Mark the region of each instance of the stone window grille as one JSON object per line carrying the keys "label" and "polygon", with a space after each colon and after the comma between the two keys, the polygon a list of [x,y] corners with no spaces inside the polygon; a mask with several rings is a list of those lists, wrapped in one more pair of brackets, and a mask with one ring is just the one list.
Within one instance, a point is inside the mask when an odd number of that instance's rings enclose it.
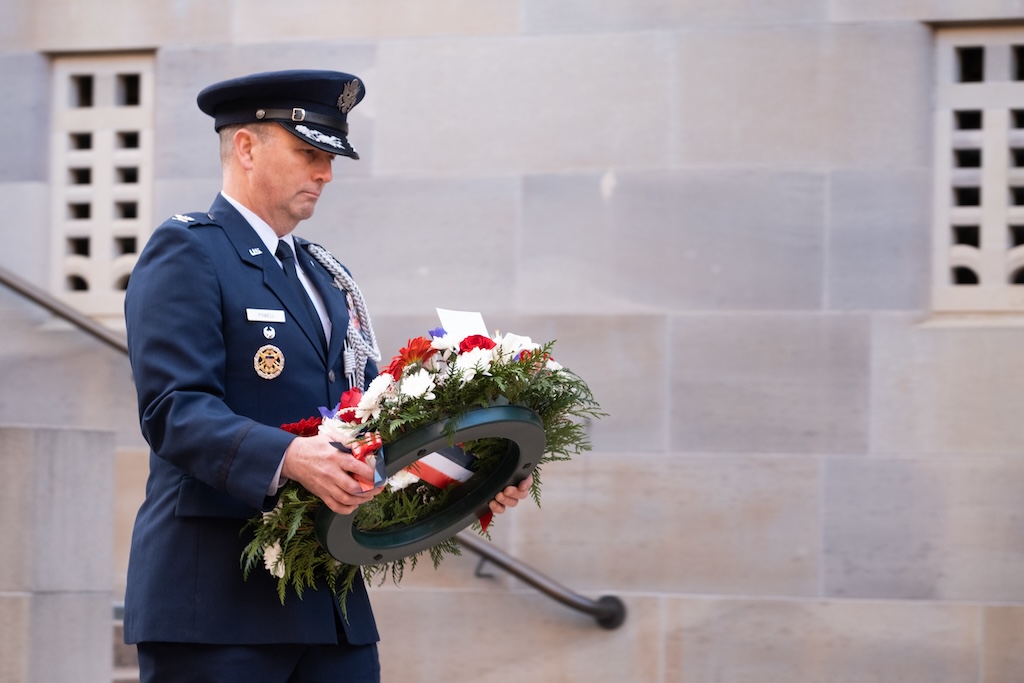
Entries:
{"label": "stone window grille", "polygon": [[933,308],[938,311],[989,312],[1024,312],[1024,26],[939,28],[936,35],[935,187],[933,245]]}
{"label": "stone window grille", "polygon": [[66,302],[97,319],[120,320],[123,315],[123,295],[131,272],[152,225],[154,71],[152,54],[121,54],[109,55],[56,57],[52,63],[51,174],[51,290]]}

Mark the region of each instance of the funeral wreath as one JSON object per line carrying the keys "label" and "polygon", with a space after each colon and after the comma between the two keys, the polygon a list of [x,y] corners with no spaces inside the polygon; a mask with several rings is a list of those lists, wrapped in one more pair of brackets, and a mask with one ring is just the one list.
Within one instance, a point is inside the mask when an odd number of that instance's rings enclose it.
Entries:
{"label": "funeral wreath", "polygon": [[[591,449],[585,423],[603,414],[584,380],[552,359],[553,342],[539,344],[515,334],[472,335],[456,340],[439,327],[428,336],[411,339],[363,392],[356,389],[346,392],[334,409],[320,408],[320,414],[281,428],[300,436],[325,434],[356,457],[374,464],[378,451],[416,429],[436,423],[451,424],[470,411],[501,405],[521,406],[534,412],[543,426],[545,449],[532,472],[531,498],[540,505],[541,465],[569,458]],[[283,604],[290,586],[298,598],[323,582],[343,600],[359,573],[400,582],[406,568],[414,569],[422,552],[428,552],[436,568],[446,554],[460,554],[457,542],[449,536],[426,550],[382,564],[346,564],[333,557],[317,538],[315,519],[324,503],[296,482],[285,484],[273,509],[249,520],[253,536],[240,559],[246,579],[255,570],[270,572],[277,580],[278,597]],[[429,455],[386,478],[383,491],[359,507],[353,520],[354,529],[378,532],[413,524],[444,508],[451,494],[494,468],[507,451],[504,438],[477,438],[470,442],[454,443],[454,433],[449,449]],[[471,524],[480,533],[487,535],[491,515],[487,512]],[[364,482],[364,488],[374,488],[375,482]]]}

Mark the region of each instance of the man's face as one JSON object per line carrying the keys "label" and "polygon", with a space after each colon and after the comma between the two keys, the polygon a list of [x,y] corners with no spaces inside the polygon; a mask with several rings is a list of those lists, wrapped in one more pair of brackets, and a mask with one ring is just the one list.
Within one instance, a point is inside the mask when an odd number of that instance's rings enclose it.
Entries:
{"label": "man's face", "polygon": [[336,156],[305,143],[277,124],[265,127],[254,139],[252,150],[252,167],[250,173],[252,209],[266,221],[281,236],[293,230],[300,221],[310,218],[324,185],[332,179],[332,162]]}

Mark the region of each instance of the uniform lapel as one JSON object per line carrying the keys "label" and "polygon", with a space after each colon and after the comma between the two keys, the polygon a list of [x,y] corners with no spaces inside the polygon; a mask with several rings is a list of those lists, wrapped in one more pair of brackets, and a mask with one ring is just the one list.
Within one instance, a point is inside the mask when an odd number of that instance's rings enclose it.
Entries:
{"label": "uniform lapel", "polygon": [[272,253],[267,253],[267,247],[249,224],[222,196],[218,195],[209,213],[222,227],[243,261],[262,270],[264,283],[280,301],[291,319],[324,358],[324,351],[318,334],[313,325],[320,325],[320,320],[311,320],[304,303],[299,299],[299,295],[287,280],[286,276]]}
{"label": "uniform lapel", "polygon": [[338,287],[333,278],[309,253],[306,248],[309,242],[296,237],[295,241],[297,253],[301,259],[301,264],[311,281],[320,293],[326,307],[332,326],[332,331],[327,358],[329,367],[333,367],[341,355],[348,326],[349,316],[344,292]]}

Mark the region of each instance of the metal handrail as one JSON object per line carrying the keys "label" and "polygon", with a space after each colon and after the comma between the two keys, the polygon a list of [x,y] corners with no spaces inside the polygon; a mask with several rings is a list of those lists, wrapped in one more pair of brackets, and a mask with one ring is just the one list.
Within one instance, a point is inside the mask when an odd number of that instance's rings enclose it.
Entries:
{"label": "metal handrail", "polygon": [[128,350],[127,342],[124,336],[116,333],[86,316],[76,309],[62,302],[49,293],[17,275],[0,265],[0,282],[21,295],[60,317],[68,321],[112,347],[127,354]]}
{"label": "metal handrail", "polygon": [[[475,536],[463,532],[455,535],[455,540],[462,546],[515,576],[557,601],[577,610],[593,616],[601,627],[608,629],[618,628],[625,620],[626,610],[623,602],[615,596],[606,595],[595,601],[578,594],[551,579],[528,565]],[[56,299],[53,295],[16,275],[5,267],[0,266],[0,284],[4,285],[117,350],[128,354],[127,340],[122,336],[96,322],[76,309]],[[118,614],[119,604],[115,604],[114,609]]]}
{"label": "metal handrail", "polygon": [[467,532],[459,532],[454,539],[462,546],[512,574],[559,602],[577,610],[593,616],[599,625],[606,629],[616,629],[625,621],[626,611],[624,603],[617,596],[605,595],[596,601],[576,593],[478,537]]}

